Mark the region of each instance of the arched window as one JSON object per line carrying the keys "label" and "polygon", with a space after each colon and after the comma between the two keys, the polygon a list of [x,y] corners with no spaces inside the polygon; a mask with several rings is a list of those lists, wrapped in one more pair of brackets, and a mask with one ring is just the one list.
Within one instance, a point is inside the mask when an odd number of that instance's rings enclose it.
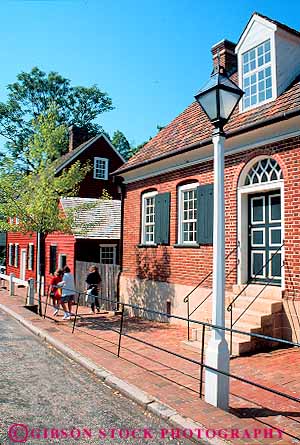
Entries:
{"label": "arched window", "polygon": [[283,178],[282,172],[280,167],[278,163],[274,159],[270,158],[266,158],[258,161],[251,168],[246,176],[245,183],[244,185],[247,186],[257,184],[270,182],[279,180]]}

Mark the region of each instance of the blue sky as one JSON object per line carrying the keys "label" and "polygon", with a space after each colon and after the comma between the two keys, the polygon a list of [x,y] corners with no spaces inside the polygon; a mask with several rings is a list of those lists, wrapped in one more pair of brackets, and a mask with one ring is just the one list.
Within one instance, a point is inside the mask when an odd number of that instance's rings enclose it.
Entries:
{"label": "blue sky", "polygon": [[166,125],[192,101],[194,95],[211,73],[211,46],[224,38],[237,41],[253,11],[258,11],[290,26],[300,30],[300,2],[293,0],[286,2],[265,0],[215,1],[207,2],[196,0],[145,0],[2,0],[0,10],[1,24],[0,28],[1,54],[0,100],[5,100],[7,84],[13,82],[20,71],[29,71],[34,65],[46,71],[54,70],[69,78],[76,85],[90,85],[95,83],[112,97],[115,110],[100,116],[99,121],[111,135],[116,128],[123,131],[131,143],[138,144],[156,134],[156,125]]}

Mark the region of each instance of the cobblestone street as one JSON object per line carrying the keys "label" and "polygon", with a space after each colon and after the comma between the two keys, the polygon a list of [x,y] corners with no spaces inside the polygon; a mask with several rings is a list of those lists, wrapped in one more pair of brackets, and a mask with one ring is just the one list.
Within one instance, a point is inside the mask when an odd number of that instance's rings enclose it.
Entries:
{"label": "cobblestone street", "polygon": [[[0,370],[1,374],[0,389],[0,409],[1,417],[0,444],[10,444],[15,443],[27,434],[24,427],[12,428],[9,439],[8,430],[15,423],[27,425],[29,429],[48,429],[48,438],[37,438],[37,431],[32,435],[36,438],[28,437],[27,442],[31,444],[70,443],[90,444],[103,443],[138,443],[160,444],[171,443],[176,444],[191,443],[187,440],[181,441],[160,438],[162,428],[171,429],[165,423],[143,412],[139,406],[121,396],[118,392],[111,389],[84,370],[80,366],[65,358],[54,349],[38,340],[17,322],[0,311]],[[127,440],[118,438],[118,432],[114,432],[116,439],[99,437],[99,429],[104,430],[109,437],[112,428],[123,431],[123,436],[127,436],[125,430],[148,429],[154,438],[131,438]],[[70,435],[73,427],[72,437],[51,439],[52,429],[64,430]],[[91,430],[91,439],[82,429]]]}

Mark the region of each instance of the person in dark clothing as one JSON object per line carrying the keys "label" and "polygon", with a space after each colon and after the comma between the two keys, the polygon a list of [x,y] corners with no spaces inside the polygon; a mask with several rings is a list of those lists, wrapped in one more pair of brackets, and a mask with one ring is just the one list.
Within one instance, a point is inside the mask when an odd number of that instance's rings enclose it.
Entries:
{"label": "person in dark clothing", "polygon": [[100,311],[100,306],[98,297],[99,293],[99,288],[101,281],[101,277],[96,266],[91,266],[89,270],[89,274],[87,275],[86,282],[88,286],[87,289],[92,291],[91,292],[92,297],[93,295],[93,300],[91,304],[91,309],[94,314],[95,312],[95,306],[97,309],[98,314]]}

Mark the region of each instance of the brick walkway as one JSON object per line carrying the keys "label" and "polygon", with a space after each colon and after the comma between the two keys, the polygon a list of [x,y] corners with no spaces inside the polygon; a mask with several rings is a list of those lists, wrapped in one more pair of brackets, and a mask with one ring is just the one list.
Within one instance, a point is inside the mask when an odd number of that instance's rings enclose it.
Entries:
{"label": "brick walkway", "polygon": [[[231,378],[230,412],[227,413],[209,405],[199,398],[199,366],[148,346],[127,337],[122,337],[121,356],[117,358],[118,334],[110,329],[119,329],[120,316],[96,315],[88,314],[87,308],[81,308],[80,312],[84,311],[85,315],[78,321],[75,334],[71,334],[72,323],[62,321],[62,314],[54,321],[50,319],[43,320],[22,307],[25,298],[15,297],[8,297],[6,291],[1,291],[0,302],[7,306],[67,345],[128,382],[151,394],[175,409],[182,415],[201,423],[208,429],[238,429],[241,435],[246,429],[251,435],[251,439],[241,438],[227,439],[228,443],[236,445],[243,444],[291,444],[300,443],[300,404],[235,380]],[[300,349],[290,348],[231,360],[231,373],[297,397],[300,395]],[[186,331],[183,327],[135,319],[126,319],[124,325],[125,333],[195,360],[199,360],[199,356],[182,348],[181,341],[186,337]],[[259,431],[270,428],[279,428],[285,432],[280,440],[276,434],[272,439],[263,439]],[[253,439],[255,428],[257,432],[257,439]],[[53,309],[49,308],[48,314],[51,315]]]}

